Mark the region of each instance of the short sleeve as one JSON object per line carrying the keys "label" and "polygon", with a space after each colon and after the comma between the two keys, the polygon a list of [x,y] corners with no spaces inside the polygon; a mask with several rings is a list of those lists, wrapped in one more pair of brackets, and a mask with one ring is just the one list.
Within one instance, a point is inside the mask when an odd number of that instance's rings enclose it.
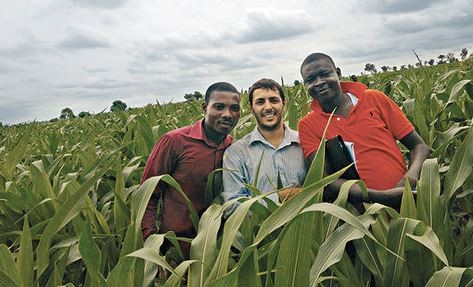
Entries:
{"label": "short sleeve", "polygon": [[316,152],[319,147],[321,140],[321,138],[316,135],[316,133],[311,126],[310,122],[310,118],[304,117],[298,124],[299,139],[303,151],[304,157],[307,158],[313,153]]}
{"label": "short sleeve", "polygon": [[401,139],[414,130],[414,127],[407,118],[400,107],[391,99],[383,93],[378,91],[374,91],[376,96],[377,103],[381,113],[381,116],[385,123],[388,129],[397,140]]}

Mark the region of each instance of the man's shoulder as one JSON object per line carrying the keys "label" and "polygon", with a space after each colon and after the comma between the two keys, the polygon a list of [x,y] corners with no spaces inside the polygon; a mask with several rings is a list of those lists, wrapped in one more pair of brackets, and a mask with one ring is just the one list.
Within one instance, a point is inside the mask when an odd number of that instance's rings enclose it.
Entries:
{"label": "man's shoulder", "polygon": [[374,100],[385,99],[389,97],[386,94],[379,90],[373,89],[366,89],[361,96],[366,100]]}
{"label": "man's shoulder", "polygon": [[251,142],[252,134],[253,133],[248,133],[250,134],[247,134],[243,137],[239,139],[234,142],[227,148],[226,152],[229,153],[236,153],[248,148]]}
{"label": "man's shoulder", "polygon": [[186,126],[169,131],[164,135],[171,138],[181,137],[180,136],[188,135],[190,132],[193,126],[194,125],[190,125]]}

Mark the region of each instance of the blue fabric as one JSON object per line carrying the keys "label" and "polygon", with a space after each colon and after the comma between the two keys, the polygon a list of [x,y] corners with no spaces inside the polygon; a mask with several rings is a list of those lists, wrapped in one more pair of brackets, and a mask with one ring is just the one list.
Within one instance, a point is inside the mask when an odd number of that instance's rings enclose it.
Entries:
{"label": "blue fabric", "polygon": [[[285,127],[285,131],[283,141],[277,149],[266,141],[257,128],[249,134],[231,145],[225,152],[223,158],[223,198],[227,201],[239,197],[250,197],[252,192],[245,188],[244,183],[253,184],[261,157],[263,156],[261,163],[257,185],[261,192],[270,192],[277,189],[278,173],[283,187],[302,186],[304,180],[307,172],[307,164],[301,148],[297,132]],[[267,197],[276,202],[280,202],[276,193]]]}

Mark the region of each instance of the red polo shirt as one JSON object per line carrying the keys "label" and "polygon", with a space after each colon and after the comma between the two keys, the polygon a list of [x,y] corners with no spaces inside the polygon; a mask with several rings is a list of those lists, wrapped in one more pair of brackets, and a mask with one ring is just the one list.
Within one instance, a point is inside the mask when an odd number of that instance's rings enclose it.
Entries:
{"label": "red polo shirt", "polygon": [[[406,174],[406,165],[402,154],[395,139],[401,139],[414,130],[413,126],[408,120],[399,107],[388,97],[380,91],[368,89],[364,84],[351,82],[341,82],[342,91],[351,93],[358,98],[358,102],[352,109],[347,118],[337,115],[333,116],[327,131],[327,138],[331,138],[337,135],[341,135],[345,141],[354,142],[355,155],[357,162],[357,168],[360,176],[371,189],[390,189]],[[298,125],[300,141],[306,158],[318,149],[323,132],[329,118],[330,114],[323,111],[318,101],[314,100],[311,105],[312,112],[305,116]]]}
{"label": "red polo shirt", "polygon": [[[160,138],[153,149],[147,161],[141,181],[153,176],[167,174],[171,175],[180,185],[193,204],[199,214],[203,213],[207,207],[204,203],[203,195],[206,187],[208,174],[218,168],[222,168],[222,159],[224,151],[232,142],[232,138],[228,135],[223,142],[217,145],[208,139],[203,129],[203,119],[195,124],[171,131]],[[146,209],[141,225],[144,239],[156,232],[156,206],[159,199],[159,193],[163,192],[163,212],[161,220],[160,233],[164,233],[171,230],[182,236],[195,236],[195,231],[189,216],[189,212],[183,197],[173,188],[164,183],[159,184]]]}

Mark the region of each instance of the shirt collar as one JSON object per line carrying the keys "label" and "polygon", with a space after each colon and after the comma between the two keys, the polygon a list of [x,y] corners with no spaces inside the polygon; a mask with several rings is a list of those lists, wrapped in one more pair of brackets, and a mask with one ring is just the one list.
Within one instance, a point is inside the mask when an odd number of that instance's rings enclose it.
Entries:
{"label": "shirt collar", "polygon": [[[289,145],[292,143],[300,143],[299,140],[298,134],[297,132],[292,130],[285,125],[284,126],[284,135],[283,140],[281,144],[278,148],[278,149],[285,146]],[[266,140],[256,126],[255,128],[250,134],[250,145],[258,141],[272,147],[272,145]]]}
{"label": "shirt collar", "polygon": [[189,132],[186,136],[194,139],[203,141],[208,145],[214,147],[220,147],[224,148],[228,147],[231,143],[233,139],[231,135],[227,135],[225,139],[218,145],[215,144],[215,143],[208,139],[203,126],[204,124],[204,120],[202,119],[197,122],[191,126],[191,128]]}
{"label": "shirt collar", "polygon": [[[365,84],[358,82],[354,82],[340,81],[340,85],[343,93],[350,93],[354,95],[360,100],[358,96],[359,95],[363,93],[368,88]],[[314,99],[310,105],[310,109],[314,111],[317,110],[321,109],[320,105],[318,101]]]}

